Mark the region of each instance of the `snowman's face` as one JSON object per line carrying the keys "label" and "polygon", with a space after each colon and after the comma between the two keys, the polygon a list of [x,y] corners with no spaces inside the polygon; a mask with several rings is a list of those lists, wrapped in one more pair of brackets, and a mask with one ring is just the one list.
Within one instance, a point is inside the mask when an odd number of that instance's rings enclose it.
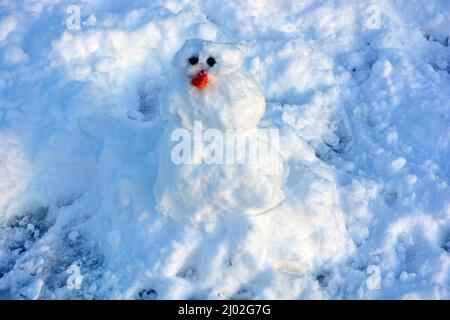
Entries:
{"label": "snowman's face", "polygon": [[200,89],[207,88],[208,78],[212,77],[228,75],[239,70],[241,68],[244,56],[244,47],[239,45],[222,43],[216,43],[200,40],[188,40],[179,51],[174,58],[172,63],[174,67],[182,73],[192,85]]}
{"label": "snowman's face", "polygon": [[265,99],[256,81],[242,67],[244,56],[243,46],[234,44],[216,43],[199,40],[188,40],[175,56],[172,63],[176,71],[173,78],[169,80],[161,92],[160,101],[162,109],[175,124],[181,127],[192,129],[196,121],[201,121],[204,128],[229,129],[249,129],[257,126],[265,110]]}

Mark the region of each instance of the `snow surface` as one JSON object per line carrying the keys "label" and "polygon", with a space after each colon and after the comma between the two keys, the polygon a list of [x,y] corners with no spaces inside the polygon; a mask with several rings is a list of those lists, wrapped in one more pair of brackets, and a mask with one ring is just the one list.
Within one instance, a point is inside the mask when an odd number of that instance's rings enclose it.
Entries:
{"label": "snow surface", "polygon": [[[101,0],[81,1],[29,0],[0,2],[0,298],[25,299],[123,299],[228,298],[349,299],[450,299],[450,145],[450,1],[395,0],[367,1],[338,0],[266,1],[147,1]],[[159,145],[166,125],[159,103],[160,92],[173,73],[172,59],[187,39],[196,39],[245,44],[244,69],[256,79],[266,100],[266,110],[260,126],[280,129],[280,147],[287,173],[283,185],[285,200],[268,214],[251,216],[235,213],[222,216],[214,212],[199,219],[179,219],[159,213],[152,193],[158,174]],[[82,13],[79,27],[73,13]]]}

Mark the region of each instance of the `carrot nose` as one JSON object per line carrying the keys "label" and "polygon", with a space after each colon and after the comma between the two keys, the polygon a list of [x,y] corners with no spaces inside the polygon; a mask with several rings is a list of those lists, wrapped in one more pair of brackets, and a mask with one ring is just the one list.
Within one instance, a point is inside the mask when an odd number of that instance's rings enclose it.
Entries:
{"label": "carrot nose", "polygon": [[206,87],[208,79],[207,74],[207,73],[203,71],[199,73],[191,79],[191,84],[196,87],[200,89],[202,89]]}

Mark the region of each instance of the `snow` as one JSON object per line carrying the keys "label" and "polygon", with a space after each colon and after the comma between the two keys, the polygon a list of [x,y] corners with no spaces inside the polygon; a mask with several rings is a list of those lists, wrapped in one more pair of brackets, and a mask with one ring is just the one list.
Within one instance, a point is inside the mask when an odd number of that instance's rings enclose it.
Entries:
{"label": "snow", "polygon": [[81,274],[79,266],[75,265],[71,265],[67,270],[66,272],[71,275],[67,278],[67,288],[70,290],[77,289],[81,289],[81,286],[84,278]]}
{"label": "snow", "polygon": [[3,18],[0,23],[0,41],[2,41],[6,40],[9,34],[13,31],[14,31],[17,25],[17,21],[14,16],[10,15]]}
{"label": "snow", "polygon": [[[281,187],[283,168],[278,149],[279,141],[271,131],[256,130],[265,110],[265,102],[264,97],[255,80],[242,69],[244,51],[237,45],[198,40],[188,40],[176,54],[172,63],[176,71],[161,91],[160,110],[169,120],[156,152],[159,156],[158,173],[154,188],[156,204],[159,212],[185,217],[201,215],[210,218],[220,213],[229,214],[233,212],[258,214],[268,210],[279,204],[283,198]],[[191,79],[197,76],[207,80],[202,88],[191,84]],[[214,59],[214,65],[207,64],[208,59]]]}
{"label": "snow", "polygon": [[[326,1],[230,1],[206,0],[182,1],[23,1],[0,1],[0,297],[15,299],[282,299],[450,299],[450,145],[450,2],[443,0]],[[170,126],[182,126],[192,131],[196,118],[201,116],[206,128],[279,129],[279,155],[283,173],[272,175],[274,166],[261,166],[270,173],[262,177],[238,167],[221,172],[216,165],[184,170],[167,160]],[[181,80],[199,71],[180,67],[192,50],[218,56],[217,72],[201,95]],[[265,196],[253,198],[246,191],[228,197],[225,191],[242,189],[274,195],[274,202]],[[161,190],[167,190],[169,209],[161,210]],[[173,191],[184,180],[184,190]],[[254,107],[240,112],[243,104]],[[187,91],[198,95],[193,101]]]}

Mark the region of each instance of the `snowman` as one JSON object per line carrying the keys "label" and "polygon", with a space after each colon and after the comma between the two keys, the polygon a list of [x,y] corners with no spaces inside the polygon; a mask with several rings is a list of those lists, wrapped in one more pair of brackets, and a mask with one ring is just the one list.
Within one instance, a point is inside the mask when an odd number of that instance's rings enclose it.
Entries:
{"label": "snowman", "polygon": [[274,129],[257,127],[265,111],[265,99],[256,81],[243,70],[244,48],[240,45],[199,40],[187,40],[171,62],[174,68],[173,75],[161,92],[160,101],[161,110],[167,121],[159,148],[159,168],[154,190],[154,194],[158,210],[164,214],[179,217],[202,218],[222,213],[257,214],[265,212],[277,206],[284,199],[281,187],[283,178],[283,163],[277,151],[277,138]]}

